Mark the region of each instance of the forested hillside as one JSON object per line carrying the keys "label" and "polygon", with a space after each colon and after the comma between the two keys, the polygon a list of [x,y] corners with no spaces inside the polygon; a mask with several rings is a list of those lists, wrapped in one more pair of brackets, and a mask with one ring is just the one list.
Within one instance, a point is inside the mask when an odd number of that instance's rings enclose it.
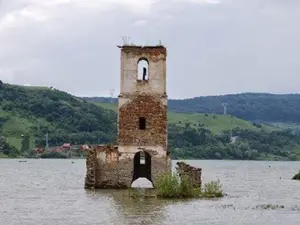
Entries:
{"label": "forested hillside", "polygon": [[[117,119],[116,104],[110,103],[92,103],[55,89],[39,87],[27,87],[2,84],[0,88],[0,157],[29,156],[28,152],[32,151],[34,146],[45,147],[45,135],[48,134],[49,140],[49,146],[58,146],[64,143],[81,144],[100,144],[116,142],[116,125]],[[221,115],[205,113],[176,113],[171,109],[168,114],[168,129],[169,147],[174,159],[183,158],[188,159],[192,158],[203,159],[259,159],[292,160],[300,159],[300,135],[296,128],[283,130],[261,124],[240,119],[230,115]]]}
{"label": "forested hillside", "polygon": [[60,145],[66,142],[71,142],[74,144],[81,144],[86,142],[91,143],[103,143],[115,141],[116,125],[116,114],[110,111],[98,107],[93,104],[77,98],[67,93],[61,91],[48,88],[25,87],[3,84],[0,89],[0,97],[1,101],[0,108],[0,126],[1,136],[4,136],[10,145],[20,150],[23,137],[30,137],[30,147],[33,147],[34,143],[38,146],[45,146],[45,134],[49,133],[49,145]]}
{"label": "forested hillside", "polygon": [[230,130],[226,130],[220,134],[215,135],[209,130],[200,125],[196,127],[193,127],[188,124],[183,128],[176,125],[169,125],[169,146],[172,152],[173,158],[198,159],[224,159],[257,160],[300,160],[300,133],[292,130],[282,130],[267,132],[263,130],[251,130],[236,128]]}
{"label": "forested hillside", "polygon": [[[281,95],[262,93],[244,93],[242,94],[236,94],[217,96],[198,97],[189,99],[177,100],[170,99],[168,102],[169,109],[174,112],[191,113],[210,113],[223,114],[223,108],[222,103],[227,103],[227,113],[242,119],[254,121],[275,122],[285,122],[300,123],[300,94],[289,94]],[[84,99],[95,102],[108,102],[112,101],[116,103],[117,99],[113,99],[98,97]]]}

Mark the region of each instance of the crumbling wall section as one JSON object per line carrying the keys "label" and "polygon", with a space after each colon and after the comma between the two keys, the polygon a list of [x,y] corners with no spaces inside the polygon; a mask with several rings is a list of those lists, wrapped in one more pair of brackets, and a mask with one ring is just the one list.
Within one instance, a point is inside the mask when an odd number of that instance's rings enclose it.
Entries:
{"label": "crumbling wall section", "polygon": [[86,161],[86,172],[85,183],[85,187],[86,189],[90,189],[95,187],[96,179],[96,163],[97,165],[96,153],[95,149],[89,149],[87,150]]}
{"label": "crumbling wall section", "polygon": [[145,57],[152,61],[156,62],[161,60],[166,61],[167,53],[167,49],[163,46],[140,46],[127,45],[123,46],[122,45],[121,54],[126,54],[128,58],[143,57]]}
{"label": "crumbling wall section", "polygon": [[197,168],[183,162],[177,162],[177,166],[179,166],[176,168],[180,177],[181,178],[185,177],[189,179],[193,186],[193,187],[197,188],[201,188],[202,180],[201,181],[202,170],[201,168]]}
{"label": "crumbling wall section", "polygon": [[103,146],[104,145],[96,147],[95,152],[96,150],[96,158],[97,163],[95,164],[96,168],[95,169],[96,179],[95,184],[95,188],[107,189],[114,188],[114,189],[121,188],[126,188],[128,183],[129,182],[122,182],[121,175],[122,177],[122,173],[120,173],[120,162],[119,160],[120,154],[117,146],[109,146],[111,145]]}

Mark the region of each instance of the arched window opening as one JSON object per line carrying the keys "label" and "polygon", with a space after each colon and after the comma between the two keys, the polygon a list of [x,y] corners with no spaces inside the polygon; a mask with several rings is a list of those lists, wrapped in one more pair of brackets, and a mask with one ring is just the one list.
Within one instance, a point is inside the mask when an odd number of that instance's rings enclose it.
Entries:
{"label": "arched window opening", "polygon": [[149,64],[147,59],[145,58],[141,58],[138,62],[138,80],[148,80],[149,76]]}
{"label": "arched window opening", "polygon": [[139,120],[139,129],[141,130],[145,130],[146,128],[146,118],[142,117],[140,117]]}

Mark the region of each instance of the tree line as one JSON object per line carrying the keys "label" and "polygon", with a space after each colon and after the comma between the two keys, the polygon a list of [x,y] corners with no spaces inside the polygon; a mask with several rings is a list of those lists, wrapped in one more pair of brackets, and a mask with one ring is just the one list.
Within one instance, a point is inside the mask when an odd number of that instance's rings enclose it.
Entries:
{"label": "tree line", "polygon": [[289,129],[269,132],[262,130],[258,130],[256,131],[237,128],[225,131],[219,134],[213,134],[210,130],[199,125],[197,127],[186,124],[184,127],[176,125],[169,125],[169,147],[172,151],[173,157],[175,159],[226,159],[251,160],[264,160],[268,159],[277,160],[300,160],[300,133]]}

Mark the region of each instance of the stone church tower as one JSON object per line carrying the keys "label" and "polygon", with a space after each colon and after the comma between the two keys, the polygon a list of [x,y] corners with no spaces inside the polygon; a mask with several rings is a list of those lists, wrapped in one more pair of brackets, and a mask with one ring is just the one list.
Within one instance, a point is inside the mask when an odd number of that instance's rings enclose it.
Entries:
{"label": "stone church tower", "polygon": [[118,151],[133,158],[134,154],[136,158],[141,158],[145,157],[145,167],[148,167],[148,157],[151,161],[148,170],[151,168],[151,180],[153,181],[160,171],[164,172],[169,168],[167,145],[167,105],[166,82],[166,60],[167,52],[165,47],[161,46],[148,46],[144,47],[138,46],[119,46],[121,49],[121,84],[118,107]]}
{"label": "stone church tower", "polygon": [[130,187],[133,181],[141,177],[147,178],[154,186],[157,179],[162,173],[171,172],[171,158],[168,150],[167,129],[167,105],[166,82],[166,62],[167,52],[165,46],[145,46],[126,45],[122,46],[118,46],[121,50],[121,84],[118,102],[118,146],[99,146],[90,151],[87,158],[87,165],[86,188],[91,186],[98,188]]}

